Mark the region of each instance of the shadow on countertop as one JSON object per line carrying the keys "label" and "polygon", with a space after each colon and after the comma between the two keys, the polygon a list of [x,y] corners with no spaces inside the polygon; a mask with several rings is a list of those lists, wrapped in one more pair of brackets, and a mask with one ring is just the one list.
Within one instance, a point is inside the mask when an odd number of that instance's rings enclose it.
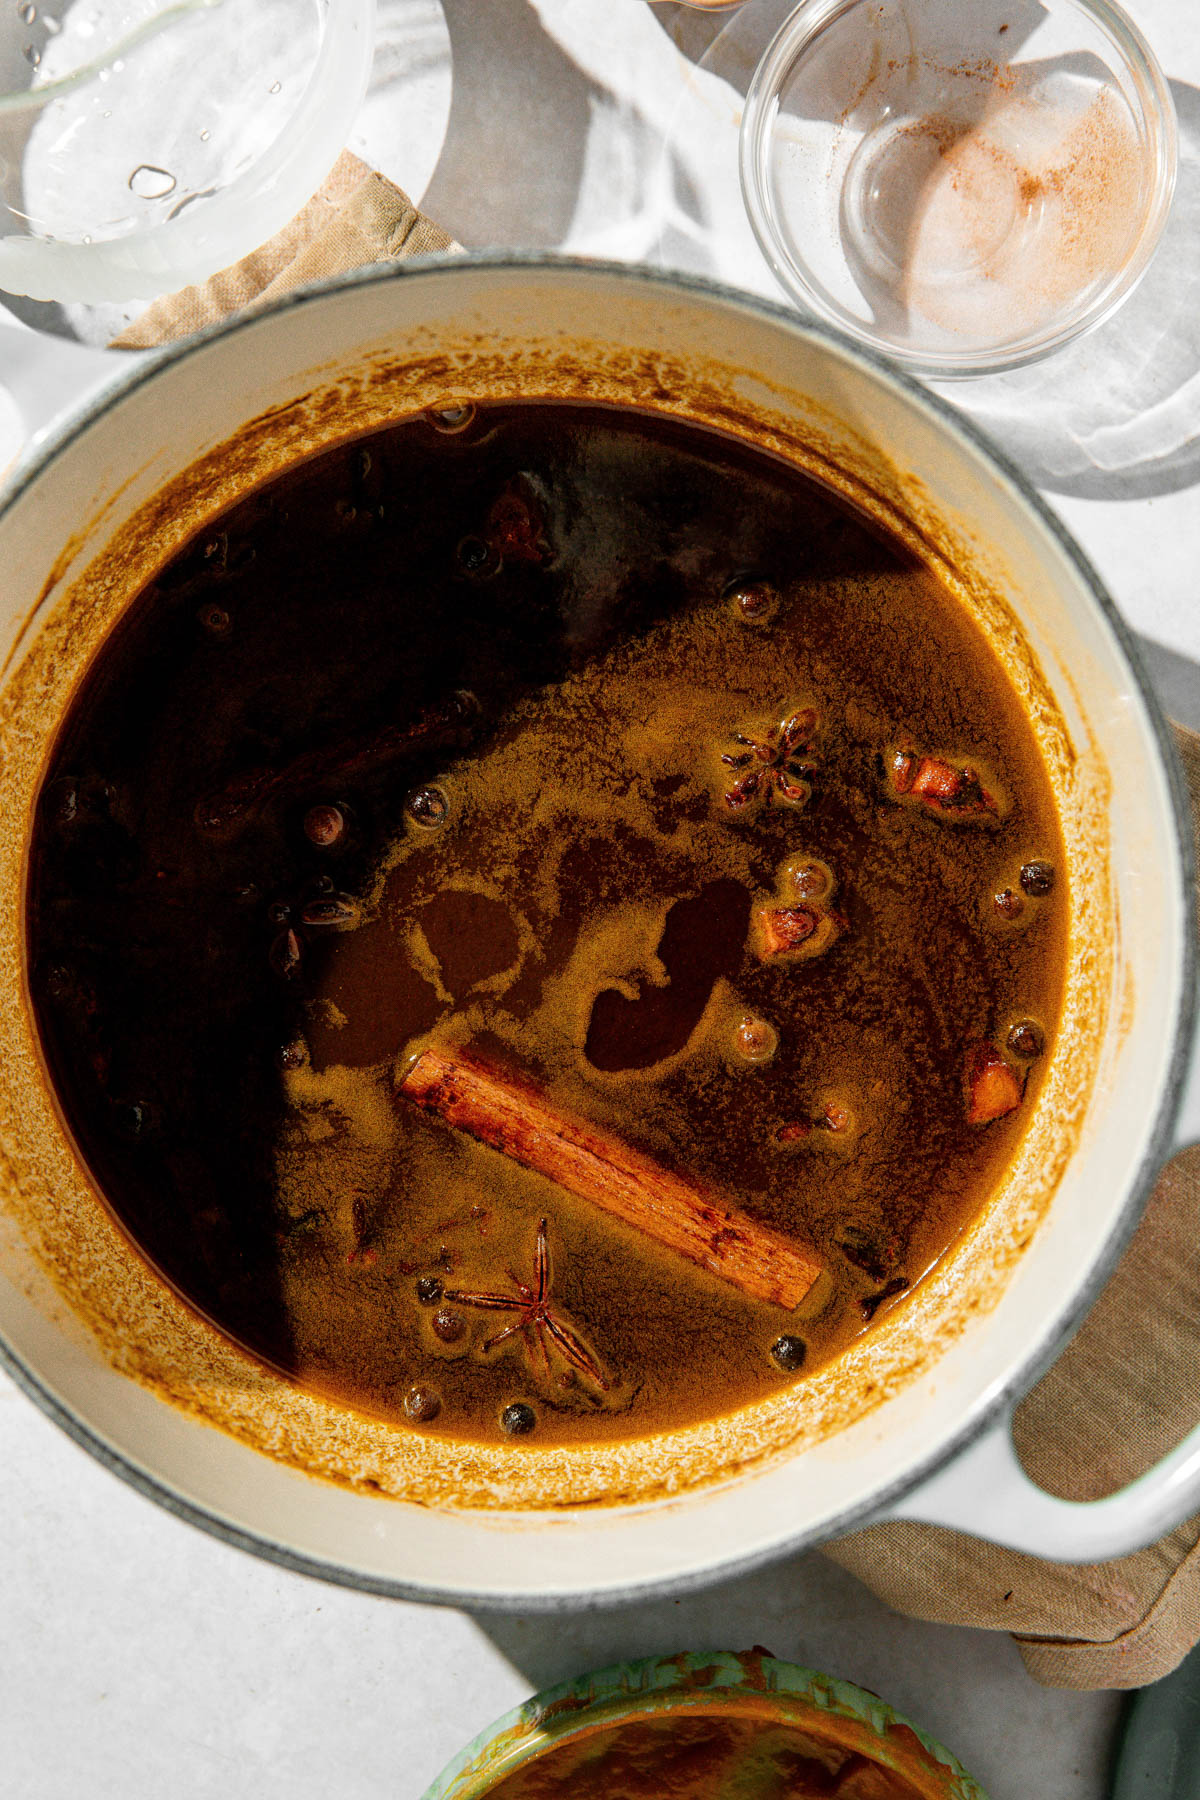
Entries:
{"label": "shadow on countertop", "polygon": [[553,248],[567,237],[574,214],[585,161],[590,117],[599,89],[546,32],[530,0],[441,0],[451,43],[453,85],[450,117],[442,154],[421,203],[423,210],[468,247],[519,245],[523,248]]}
{"label": "shadow on countertop", "polygon": [[835,1564],[811,1552],[680,1598],[652,1599],[618,1608],[547,1616],[476,1615],[475,1624],[536,1690],[624,1660],[688,1650],[739,1650],[761,1645],[776,1655],[857,1683],[880,1695],[954,1751],[994,1800],[1019,1800],[1011,1779],[1013,1732],[1025,1739],[1019,1767],[1043,1770],[1047,1795],[1098,1797],[1108,1791],[1107,1772],[1123,1698],[1116,1694],[1075,1693],[1038,1687],[1025,1672],[1014,1644],[1006,1634],[933,1625],[895,1614]]}

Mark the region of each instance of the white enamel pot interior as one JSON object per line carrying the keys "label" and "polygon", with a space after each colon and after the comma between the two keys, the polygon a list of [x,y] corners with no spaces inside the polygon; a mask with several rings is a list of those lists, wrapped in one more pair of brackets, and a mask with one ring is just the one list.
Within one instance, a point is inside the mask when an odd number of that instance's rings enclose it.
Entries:
{"label": "white enamel pot interior", "polygon": [[[281,1563],[373,1590],[479,1606],[551,1607],[684,1588],[887,1515],[937,1518],[1046,1554],[1087,1561],[1147,1541],[1200,1504],[1200,1448],[1190,1443],[1133,1490],[1087,1507],[1049,1499],[1024,1480],[1009,1449],[1007,1410],[1063,1345],[1112,1268],[1164,1156],[1196,1128],[1197,1092],[1186,1093],[1193,978],[1189,851],[1169,744],[1114,610],[1084,560],[1018,477],[949,409],[830,330],[713,286],[598,265],[478,258],[376,272],[311,292],[146,360],[56,432],[11,484],[1,519],[4,771],[0,965],[8,992],[0,1087],[4,1198],[0,1237],[0,1333],[7,1365],[28,1393],[104,1462],[178,1514]],[[416,409],[501,394],[632,402],[723,426],[794,458],[921,543],[963,595],[1024,694],[1055,782],[1068,843],[1072,919],[1071,986],[1044,1096],[1010,1176],[956,1252],[833,1373],[776,1410],[719,1421],[679,1443],[649,1442],[568,1470],[522,1446],[487,1457],[445,1451],[433,1475],[379,1426],[269,1393],[222,1352],[190,1375],[145,1321],[187,1311],[138,1265],[92,1194],[40,1077],[22,970],[22,852],[39,774],[73,680],[137,586],[207,519],[291,460]],[[529,1472],[542,1466],[549,1506],[530,1505]]]}

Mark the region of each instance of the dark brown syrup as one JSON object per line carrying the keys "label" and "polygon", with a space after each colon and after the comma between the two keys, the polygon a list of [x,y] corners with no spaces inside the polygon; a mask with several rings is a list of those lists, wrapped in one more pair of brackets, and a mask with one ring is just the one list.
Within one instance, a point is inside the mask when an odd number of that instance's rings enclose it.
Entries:
{"label": "dark brown syrup", "polygon": [[[806,1379],[892,1307],[953,1243],[998,1178],[1030,1112],[1061,999],[1067,896],[1055,810],[1030,727],[977,627],[925,566],[793,469],[712,433],[628,412],[524,403],[481,408],[454,433],[425,417],[316,458],[243,502],[183,552],[133,605],[88,674],[55,746],[37,817],[29,881],[29,959],[44,1049],[78,1146],[131,1239],[221,1329],[302,1384],[413,1429],[520,1446],[638,1435],[717,1415]],[[824,1273],[795,1312],[756,1300],[402,1098],[397,1084],[424,1044],[466,1050],[536,1086],[556,1108],[711,1188],[816,1254]]]}

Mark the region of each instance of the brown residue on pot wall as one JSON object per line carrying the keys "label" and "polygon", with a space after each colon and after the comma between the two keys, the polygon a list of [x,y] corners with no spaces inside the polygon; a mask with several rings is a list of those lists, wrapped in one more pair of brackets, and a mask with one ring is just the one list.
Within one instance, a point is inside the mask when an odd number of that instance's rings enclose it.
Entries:
{"label": "brown residue on pot wall", "polygon": [[[20,1233],[114,1364],[169,1401],[287,1464],[354,1488],[441,1507],[577,1506],[642,1501],[756,1468],[835,1433],[926,1373],[974,1320],[994,1307],[1047,1207],[1078,1137],[1105,1018],[1111,970],[1103,952],[1109,913],[1103,766],[1096,746],[1075,743],[1005,595],[979,571],[980,552],[922,488],[870,442],[812,404],[775,391],[758,375],[648,350],[623,352],[568,339],[507,343],[470,335],[438,352],[376,355],[247,422],[142,505],[114,534],[66,591],[52,593],[49,615],[0,700],[0,842],[0,978],[23,1002],[0,1017],[0,1122],[6,1206]],[[447,1443],[367,1419],[294,1387],[237,1350],[167,1288],[128,1243],[79,1166],[47,1086],[26,993],[22,920],[25,833],[51,740],[80,675],[124,609],[174,552],[232,502],[295,461],[408,413],[515,395],[646,407],[728,432],[781,456],[824,481],[923,557],[971,610],[1002,661],[1035,729],[1063,818],[1075,912],[1064,1018],[1044,1100],[1018,1148],[1011,1174],[956,1252],[929,1277],[901,1320],[880,1319],[869,1341],[779,1400],[747,1407],[736,1415],[642,1442],[527,1452]],[[171,404],[171,366],[162,373],[165,406]]]}
{"label": "brown residue on pot wall", "polygon": [[113,491],[96,514],[86,525],[70,534],[56,557],[36,599],[22,619],[0,669],[0,678],[4,677],[17,660],[31,628],[65,581],[73,564],[81,555],[107,519],[117,512],[122,496],[135,486],[142,471],[137,471]]}

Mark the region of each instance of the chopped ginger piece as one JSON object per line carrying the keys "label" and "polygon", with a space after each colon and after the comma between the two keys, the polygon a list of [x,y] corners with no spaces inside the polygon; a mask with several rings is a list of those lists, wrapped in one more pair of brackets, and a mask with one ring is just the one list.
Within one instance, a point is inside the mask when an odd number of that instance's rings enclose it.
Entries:
{"label": "chopped ginger piece", "polygon": [[989,1042],[980,1041],[968,1047],[966,1073],[967,1103],[967,1121],[972,1124],[984,1124],[1009,1114],[1021,1103],[1023,1088],[1019,1078]]}
{"label": "chopped ginger piece", "polygon": [[795,949],[812,935],[818,923],[817,914],[807,906],[761,908],[758,917],[760,927],[761,953],[764,957],[774,956]]}
{"label": "chopped ginger piece", "polygon": [[977,770],[966,764],[957,765],[941,757],[926,755],[900,748],[885,754],[884,762],[889,790],[894,797],[913,800],[936,812],[959,816],[998,815],[1001,809],[995,797],[984,785]]}

